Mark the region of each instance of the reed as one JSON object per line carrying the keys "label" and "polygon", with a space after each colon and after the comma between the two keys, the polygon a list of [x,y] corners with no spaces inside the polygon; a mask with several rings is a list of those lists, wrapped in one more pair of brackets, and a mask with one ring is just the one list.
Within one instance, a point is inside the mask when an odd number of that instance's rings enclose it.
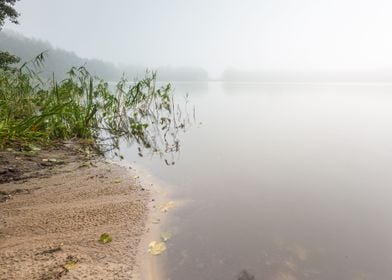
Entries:
{"label": "reed", "polygon": [[119,148],[120,140],[135,142],[140,146],[139,153],[143,148],[158,152],[169,149],[178,144],[175,131],[184,128],[185,123],[173,102],[170,84],[160,87],[156,87],[156,72],[146,72],[145,78],[131,83],[123,77],[113,88],[103,80],[90,74],[85,67],[73,68],[68,72],[66,80],[58,81],[54,78],[47,80],[40,79],[40,71],[44,64],[45,52],[32,60],[23,64],[17,68],[6,68],[0,69],[0,147],[4,148],[13,143],[43,143],[48,144],[58,141],[76,139],[90,143],[103,152]]}

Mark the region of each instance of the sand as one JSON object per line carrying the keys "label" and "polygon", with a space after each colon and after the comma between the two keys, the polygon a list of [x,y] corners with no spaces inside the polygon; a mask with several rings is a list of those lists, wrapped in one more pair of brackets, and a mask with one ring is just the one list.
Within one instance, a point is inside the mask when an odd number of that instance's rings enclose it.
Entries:
{"label": "sand", "polygon": [[[41,152],[33,157],[21,155],[15,152],[10,155],[0,154],[2,174],[19,173],[15,178],[8,176],[0,186],[3,202],[0,203],[0,280],[24,279],[137,279],[138,271],[137,259],[139,244],[144,233],[148,214],[147,206],[150,195],[140,184],[128,168],[111,164],[100,158],[86,160],[76,153],[61,149],[55,151]],[[98,241],[102,233],[107,233],[114,239],[110,243],[102,244]],[[17,168],[27,161],[40,170],[32,168]],[[54,157],[55,162],[45,160]]]}

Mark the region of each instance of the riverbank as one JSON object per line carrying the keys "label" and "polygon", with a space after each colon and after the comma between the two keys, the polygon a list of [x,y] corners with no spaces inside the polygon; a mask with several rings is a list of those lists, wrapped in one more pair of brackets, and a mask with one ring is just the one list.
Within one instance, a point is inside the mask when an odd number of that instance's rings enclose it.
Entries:
{"label": "riverbank", "polygon": [[[0,279],[131,279],[138,269],[137,264],[138,249],[145,230],[150,193],[138,182],[137,176],[130,169],[106,162],[103,158],[82,152],[71,145],[49,150],[32,149],[28,152],[11,150],[0,152]],[[102,233],[108,233],[113,240],[105,244],[98,242]]]}

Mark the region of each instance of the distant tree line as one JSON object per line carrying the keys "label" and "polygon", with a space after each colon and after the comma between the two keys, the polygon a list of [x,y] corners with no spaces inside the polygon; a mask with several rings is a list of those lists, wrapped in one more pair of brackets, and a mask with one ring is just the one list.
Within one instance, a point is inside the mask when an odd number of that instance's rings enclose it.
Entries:
{"label": "distant tree line", "polygon": [[[139,78],[144,77],[147,67],[130,65],[126,66],[118,66],[114,64],[97,59],[84,59],[72,52],[53,47],[50,43],[39,40],[28,38],[12,32],[0,32],[0,50],[12,53],[19,57],[21,61],[28,61],[35,57],[41,52],[46,51],[45,67],[41,73],[44,77],[51,78],[53,73],[58,80],[66,77],[66,73],[72,66],[85,66],[91,74],[99,76],[106,80],[116,81],[124,74],[129,77]],[[156,69],[149,69],[157,71],[157,80],[166,81],[204,81],[208,80],[208,73],[204,69],[191,67],[163,67]],[[15,59],[11,62],[17,62]]]}
{"label": "distant tree line", "polygon": [[[14,6],[16,2],[16,0],[0,0],[0,31],[1,31],[6,21],[7,20],[8,20],[13,23],[16,24],[18,23],[17,18],[19,14],[14,8]],[[0,47],[0,69],[6,69],[10,65],[18,63],[20,60],[18,57],[6,51],[2,51]]]}

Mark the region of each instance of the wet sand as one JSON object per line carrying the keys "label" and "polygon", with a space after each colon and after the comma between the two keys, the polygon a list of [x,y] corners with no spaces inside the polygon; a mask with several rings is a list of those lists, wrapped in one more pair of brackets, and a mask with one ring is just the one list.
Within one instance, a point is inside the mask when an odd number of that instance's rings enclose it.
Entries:
{"label": "wet sand", "polygon": [[[131,169],[108,163],[100,157],[87,160],[76,153],[61,150],[46,152],[40,152],[29,160],[23,155],[16,153],[0,154],[2,173],[18,173],[18,177],[5,180],[0,186],[2,201],[0,205],[0,280],[19,279],[138,279],[140,275],[138,253],[143,235],[146,233],[146,221],[148,214],[149,191],[142,186]],[[114,239],[110,243],[102,244],[98,241],[102,233],[107,233]],[[20,168],[27,161],[34,166],[40,166],[39,171]],[[52,157],[57,161],[45,161]],[[42,169],[41,162],[45,163]]]}

